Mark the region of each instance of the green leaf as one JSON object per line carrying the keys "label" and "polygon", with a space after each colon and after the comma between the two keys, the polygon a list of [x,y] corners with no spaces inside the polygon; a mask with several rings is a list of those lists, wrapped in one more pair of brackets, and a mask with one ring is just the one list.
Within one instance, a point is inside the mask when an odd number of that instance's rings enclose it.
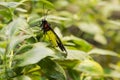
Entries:
{"label": "green leaf", "polygon": [[63,37],[59,28],[55,27],[54,29],[55,33],[59,36],[60,39]]}
{"label": "green leaf", "polygon": [[79,28],[83,31],[94,35],[97,34],[102,34],[103,32],[101,28],[99,28],[101,27],[94,23],[88,23],[82,22],[81,24],[80,22]]}
{"label": "green leaf", "polygon": [[56,62],[60,64],[63,68],[72,68],[78,64],[79,63],[81,62],[78,60],[72,60],[68,59],[62,60],[58,59],[60,60],[55,60]]}
{"label": "green leaf", "polygon": [[41,69],[45,75],[50,79],[48,80],[66,80],[66,77],[65,72],[61,66],[57,63],[47,57],[47,58],[42,59],[38,64],[40,65]]}
{"label": "green leaf", "polygon": [[42,59],[48,56],[53,56],[54,52],[50,49],[44,46],[46,45],[41,43],[36,43],[33,48],[33,49],[30,50],[22,54],[16,56],[15,59],[16,61],[17,59],[18,64],[17,62],[17,66],[25,66],[30,64],[34,64],[38,62]]}
{"label": "green leaf", "polygon": [[8,46],[8,50],[9,48],[8,52],[9,51],[13,50],[17,45],[26,39],[31,37],[31,35],[21,35],[23,36],[19,35],[21,36],[16,36],[12,37]]}
{"label": "green leaf", "polygon": [[106,55],[115,56],[120,57],[118,54],[112,51],[103,49],[97,48],[92,49],[89,53],[88,51],[88,54],[93,54]]}
{"label": "green leaf", "polygon": [[23,30],[27,28],[28,28],[28,24],[27,24],[26,20],[25,20],[22,18],[18,18],[14,20],[4,28],[3,27],[2,32],[6,34],[9,39],[13,37],[11,36],[17,35],[18,34],[20,29]]}
{"label": "green leaf", "polygon": [[108,44],[107,43],[107,41],[104,35],[100,34],[95,34],[94,40],[104,45]]}
{"label": "green leaf", "polygon": [[69,5],[68,1],[64,0],[57,0],[59,1],[55,1],[55,5],[57,9],[58,8],[64,7],[68,5]]}
{"label": "green leaf", "polygon": [[[64,37],[63,41],[64,40],[67,41],[69,44],[68,43],[68,48],[73,49],[82,50],[86,52],[87,52],[92,49],[92,45],[88,43],[88,42],[84,40],[73,36],[68,36],[70,37]],[[71,42],[73,44],[70,44]]]}
{"label": "green leaf", "polygon": [[41,17],[40,19],[38,14],[32,14],[28,17],[28,21],[27,19],[29,25],[32,27],[40,25]]}
{"label": "green leaf", "polygon": [[97,63],[97,62],[89,60],[85,60],[78,65],[74,67],[75,70],[86,73],[87,74],[92,76],[101,75],[101,77],[104,73],[103,72],[102,66],[101,68],[100,64]]}
{"label": "green leaf", "polygon": [[15,80],[31,80],[31,78],[25,75],[20,76],[13,79]]}
{"label": "green leaf", "polygon": [[118,71],[113,70],[108,74],[106,74],[107,76],[120,79],[120,72]]}
{"label": "green leaf", "polygon": [[71,60],[78,60],[82,61],[83,60],[91,58],[90,57],[88,54],[82,51],[76,50],[68,50],[68,55],[66,59]]}
{"label": "green leaf", "polygon": [[1,5],[7,8],[13,8],[17,7],[19,3],[17,2],[0,2],[0,6]]}
{"label": "green leaf", "polygon": [[0,41],[0,47],[2,48],[6,48],[7,42],[5,41]]}
{"label": "green leaf", "polygon": [[69,21],[71,19],[67,18],[58,16],[52,15],[47,15],[47,20],[50,22],[62,24],[61,23],[60,21]]}
{"label": "green leaf", "polygon": [[4,21],[7,22],[12,19],[12,15],[9,9],[10,8],[8,8],[4,6],[1,6],[0,4],[0,16],[4,18],[2,19],[6,20]]}
{"label": "green leaf", "polygon": [[[115,65],[111,65],[113,66],[110,65],[112,67],[113,69],[105,70],[105,76],[107,77],[118,78],[118,80],[120,79],[120,67],[119,67]],[[117,67],[118,70],[117,70],[113,68],[114,67],[112,66]]]}
{"label": "green leaf", "polygon": [[0,48],[0,55],[4,54],[5,50],[4,48]]}
{"label": "green leaf", "polygon": [[25,44],[21,46],[16,52],[16,54],[27,52],[29,50],[33,48],[33,47],[32,43],[31,45],[29,44]]}
{"label": "green leaf", "polygon": [[[110,67],[115,70],[120,72],[120,66],[118,65],[112,64],[110,64]],[[119,64],[119,62],[117,63]]]}
{"label": "green leaf", "polygon": [[16,8],[16,11],[22,12],[26,12],[28,11],[22,8]]}
{"label": "green leaf", "polygon": [[70,69],[68,69],[68,72],[70,76],[73,80],[80,80],[80,73],[78,71]]}
{"label": "green leaf", "polygon": [[[43,4],[45,8],[47,5],[47,9],[51,9],[49,8],[54,9],[55,8],[53,4],[50,2],[46,0],[40,0],[40,1],[42,4],[42,6]],[[38,1],[39,1],[39,0],[38,0]]]}

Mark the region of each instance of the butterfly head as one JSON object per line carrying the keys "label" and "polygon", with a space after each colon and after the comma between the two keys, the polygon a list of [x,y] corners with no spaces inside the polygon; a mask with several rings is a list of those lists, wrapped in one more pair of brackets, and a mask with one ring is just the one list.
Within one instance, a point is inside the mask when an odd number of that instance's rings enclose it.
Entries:
{"label": "butterfly head", "polygon": [[42,19],[41,22],[43,23],[39,26],[43,29],[45,26],[45,25],[49,26],[47,25],[49,24],[46,19]]}
{"label": "butterfly head", "polygon": [[42,19],[42,23],[47,23],[47,20],[46,19]]}

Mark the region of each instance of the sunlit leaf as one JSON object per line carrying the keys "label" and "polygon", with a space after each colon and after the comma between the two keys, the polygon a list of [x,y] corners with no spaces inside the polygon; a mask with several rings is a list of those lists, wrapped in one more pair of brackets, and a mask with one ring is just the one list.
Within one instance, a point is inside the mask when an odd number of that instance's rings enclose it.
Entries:
{"label": "sunlit leaf", "polygon": [[74,70],[81,71],[92,76],[99,75],[103,75],[103,70],[101,66],[99,66],[101,65],[96,62],[91,60],[84,60],[84,61],[80,63],[80,64],[73,68],[76,69]]}
{"label": "sunlit leaf", "polygon": [[111,64],[110,63],[110,67],[115,70],[120,72],[120,66],[119,65]]}
{"label": "sunlit leaf", "polygon": [[89,53],[88,51],[88,54],[95,54],[104,55],[108,55],[120,57],[118,54],[112,51],[108,50],[106,50],[98,48],[96,48],[92,49]]}
{"label": "sunlit leaf", "polygon": [[26,29],[28,26],[26,22],[23,18],[19,18],[14,20],[13,21],[4,28],[3,28],[2,32],[3,32],[8,36],[6,37],[10,38],[14,35],[18,34],[19,30],[22,29]]}
{"label": "sunlit leaf", "polygon": [[108,44],[107,43],[107,41],[104,35],[100,34],[95,34],[94,40],[104,45]]}
{"label": "sunlit leaf", "polygon": [[16,60],[18,60],[19,61],[17,66],[23,66],[31,64],[34,64],[38,62],[42,59],[48,56],[53,56],[54,52],[50,49],[46,47],[45,48],[45,44],[40,43],[36,43],[38,44],[35,44],[35,47],[28,51],[20,55],[17,55],[15,59]]}
{"label": "sunlit leaf", "polygon": [[[68,20],[69,21],[71,19],[67,18],[58,16],[52,15],[48,15],[47,18],[49,20],[52,22],[56,21],[55,22],[57,21],[55,20],[61,21],[59,20],[63,21],[67,21]],[[54,20],[51,20],[52,19]]]}
{"label": "sunlit leaf", "polygon": [[[64,37],[63,40],[70,42],[70,46],[68,43],[69,46],[67,47],[71,49],[75,49],[74,48],[76,49],[78,50],[82,50],[86,52],[87,52],[92,49],[92,45],[90,44],[86,41],[80,38],[74,37],[75,36],[70,36],[68,37]],[[72,47],[73,47],[73,48],[72,48]]]}
{"label": "sunlit leaf", "polygon": [[84,23],[80,23],[79,27],[82,31],[92,34],[96,35],[94,34],[102,34],[103,32],[101,28],[99,28],[101,27],[96,24],[92,23],[88,23],[82,22]]}
{"label": "sunlit leaf", "polygon": [[71,60],[78,60],[83,61],[81,60],[89,59],[90,58],[88,54],[82,51],[76,50],[68,50],[68,55],[66,59]]}
{"label": "sunlit leaf", "polygon": [[5,51],[5,49],[4,48],[0,48],[0,55],[3,55]]}
{"label": "sunlit leaf", "polygon": [[57,8],[64,7],[69,4],[68,1],[64,0],[59,0],[55,2],[55,4]]}
{"label": "sunlit leaf", "polygon": [[119,71],[111,70],[109,73],[105,74],[105,75],[109,77],[118,78],[119,80],[120,76],[120,72]]}
{"label": "sunlit leaf", "polygon": [[54,28],[55,33],[60,37],[58,38],[62,38],[63,37],[59,28],[55,27],[57,28]]}
{"label": "sunlit leaf", "polygon": [[22,12],[27,12],[27,10],[20,8],[16,8],[17,11]]}
{"label": "sunlit leaf", "polygon": [[8,8],[13,8],[17,7],[19,3],[17,2],[0,2],[0,5],[4,6]]}

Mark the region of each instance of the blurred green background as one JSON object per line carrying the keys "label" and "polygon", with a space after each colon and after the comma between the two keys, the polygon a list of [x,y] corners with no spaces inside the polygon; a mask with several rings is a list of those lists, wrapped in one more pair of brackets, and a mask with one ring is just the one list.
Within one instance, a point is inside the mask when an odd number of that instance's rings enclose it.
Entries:
{"label": "blurred green background", "polygon": [[[120,0],[1,0],[0,3],[0,79],[3,80],[120,80]],[[68,52],[67,56],[56,47],[53,47],[48,39],[44,39],[44,35],[40,27],[41,21],[45,17],[50,24],[53,30],[55,31],[62,41]]]}

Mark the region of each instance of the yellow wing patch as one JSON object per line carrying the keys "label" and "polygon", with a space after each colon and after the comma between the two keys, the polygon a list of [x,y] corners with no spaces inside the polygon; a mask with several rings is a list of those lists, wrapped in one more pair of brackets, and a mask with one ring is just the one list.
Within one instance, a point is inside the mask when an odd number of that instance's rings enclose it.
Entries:
{"label": "yellow wing patch", "polygon": [[58,46],[57,42],[57,38],[55,34],[50,30],[51,31],[47,31],[47,35],[50,40],[54,46]]}
{"label": "yellow wing patch", "polygon": [[52,45],[56,47],[56,46],[60,48],[61,50],[66,52],[67,55],[67,52],[64,46],[59,38],[56,34],[56,32],[55,34],[52,30],[48,30],[50,31],[47,31],[45,35],[47,39],[49,39],[51,41]]}

